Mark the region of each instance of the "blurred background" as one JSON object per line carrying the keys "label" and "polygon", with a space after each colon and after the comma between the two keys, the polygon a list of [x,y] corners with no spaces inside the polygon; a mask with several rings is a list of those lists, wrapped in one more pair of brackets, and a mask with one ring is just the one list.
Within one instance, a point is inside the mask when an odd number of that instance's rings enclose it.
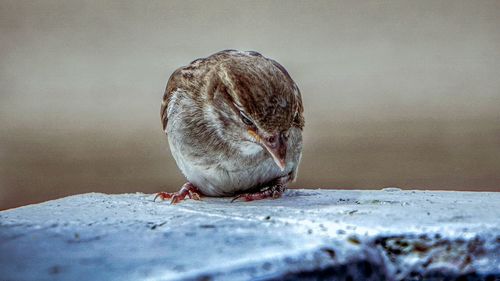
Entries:
{"label": "blurred background", "polygon": [[73,194],[93,191],[106,193],[176,191],[184,181],[171,156],[160,123],[160,102],[169,75],[178,67],[224,49],[255,50],[278,61],[286,67],[303,92],[306,119],[304,156],[295,188],[378,189],[389,186],[413,189],[500,191],[500,1],[137,1],[12,1],[0,0],[0,210]]}

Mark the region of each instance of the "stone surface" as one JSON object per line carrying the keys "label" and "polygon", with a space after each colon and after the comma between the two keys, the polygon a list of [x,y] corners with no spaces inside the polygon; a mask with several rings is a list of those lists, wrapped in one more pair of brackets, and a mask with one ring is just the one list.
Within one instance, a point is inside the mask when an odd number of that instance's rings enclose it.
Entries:
{"label": "stone surface", "polygon": [[317,280],[500,280],[500,193],[402,191],[396,188],[387,188],[380,191],[290,190],[281,199],[231,203],[229,198],[205,198],[201,201],[188,200],[177,205],[170,205],[166,202],[152,202],[153,195],[139,194],[106,195],[97,193],[83,194],[0,212],[0,280],[154,280]]}

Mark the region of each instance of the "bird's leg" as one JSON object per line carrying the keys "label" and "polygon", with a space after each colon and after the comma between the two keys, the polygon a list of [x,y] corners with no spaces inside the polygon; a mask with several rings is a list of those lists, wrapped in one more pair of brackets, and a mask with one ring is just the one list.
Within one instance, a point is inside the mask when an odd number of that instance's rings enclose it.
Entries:
{"label": "bird's leg", "polygon": [[281,184],[277,184],[265,188],[258,191],[254,193],[247,193],[241,194],[233,198],[231,202],[233,202],[237,200],[250,201],[259,200],[269,198],[275,199],[279,198],[283,194],[286,189],[286,186]]}
{"label": "bird's leg", "polygon": [[190,198],[191,199],[197,200],[201,200],[201,192],[192,183],[188,182],[186,182],[178,192],[170,193],[165,192],[161,192],[157,193],[153,201],[155,201],[158,197],[162,200],[169,199],[171,199],[171,204],[175,204],[185,199],[186,196]]}
{"label": "bird's leg", "polygon": [[271,185],[268,186],[255,192],[241,194],[233,198],[231,202],[238,200],[249,201],[259,200],[269,198],[275,199],[280,198],[285,191],[286,190],[286,186],[289,181],[289,176],[280,178]]}

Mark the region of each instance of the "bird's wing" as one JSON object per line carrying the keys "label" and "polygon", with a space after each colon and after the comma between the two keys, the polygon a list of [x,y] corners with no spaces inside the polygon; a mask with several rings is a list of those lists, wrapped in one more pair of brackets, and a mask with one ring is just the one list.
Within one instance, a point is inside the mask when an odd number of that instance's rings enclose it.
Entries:
{"label": "bird's wing", "polygon": [[302,130],[304,126],[305,122],[304,115],[303,110],[304,112],[303,105],[300,91],[297,86],[296,88],[297,94],[296,103],[297,101],[297,112],[295,118],[294,116],[293,125],[295,126]]}
{"label": "bird's wing", "polygon": [[168,119],[167,113],[168,101],[169,91],[165,91],[161,105],[160,114],[162,125],[162,127],[166,134],[166,130]]}
{"label": "bird's wing", "polygon": [[160,114],[163,129],[166,134],[169,114],[169,105],[173,106],[172,102],[176,102],[172,100],[174,99],[175,93],[178,89],[179,84],[183,82],[180,80],[181,68],[180,68],[173,72],[168,81],[162,101],[161,105]]}
{"label": "bird's wing", "polygon": [[274,66],[280,70],[287,79],[289,83],[290,83],[295,95],[296,109],[296,115],[294,116],[293,125],[297,127],[302,130],[305,122],[304,119],[303,110],[304,112],[303,106],[302,99],[300,91],[298,87],[291,77],[286,69],[280,64],[276,61],[271,59],[269,59],[273,64]]}

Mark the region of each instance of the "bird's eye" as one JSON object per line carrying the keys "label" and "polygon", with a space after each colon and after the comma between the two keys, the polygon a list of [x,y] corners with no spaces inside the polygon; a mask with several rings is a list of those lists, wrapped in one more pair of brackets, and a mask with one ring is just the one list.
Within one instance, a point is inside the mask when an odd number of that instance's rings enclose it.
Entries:
{"label": "bird's eye", "polygon": [[241,119],[245,124],[249,126],[253,126],[254,125],[252,121],[242,112],[240,112]]}

